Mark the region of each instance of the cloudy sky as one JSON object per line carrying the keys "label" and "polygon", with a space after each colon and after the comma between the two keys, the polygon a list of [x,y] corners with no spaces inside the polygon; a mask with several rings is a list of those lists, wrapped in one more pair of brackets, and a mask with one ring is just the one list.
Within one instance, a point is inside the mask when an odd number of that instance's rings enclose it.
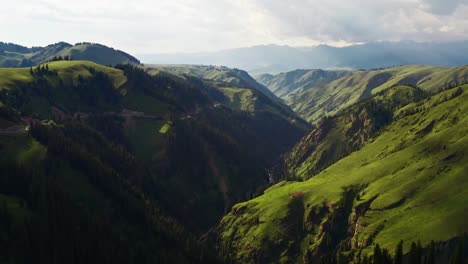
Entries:
{"label": "cloudy sky", "polygon": [[323,43],[341,46],[350,44],[381,40],[449,41],[468,39],[468,0],[159,0],[155,1],[151,0],[81,0],[77,1],[59,0],[0,0],[1,7],[0,14],[0,41],[13,42],[27,46],[36,45],[44,45],[64,40],[71,43],[86,41],[103,43],[135,54],[175,52],[192,52],[209,51],[263,44],[276,44],[298,46],[314,45]]}

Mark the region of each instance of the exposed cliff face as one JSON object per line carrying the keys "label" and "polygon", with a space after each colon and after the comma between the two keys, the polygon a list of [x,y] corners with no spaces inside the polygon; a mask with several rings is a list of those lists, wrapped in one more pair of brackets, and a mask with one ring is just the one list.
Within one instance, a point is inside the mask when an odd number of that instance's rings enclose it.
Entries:
{"label": "exposed cliff face", "polygon": [[[232,242],[239,239],[237,229],[230,233],[230,237],[223,237],[223,246],[225,257],[237,263],[310,263],[320,257],[339,248],[341,250],[350,250],[354,248],[362,248],[371,243],[371,239],[364,241],[356,242],[359,232],[359,228],[364,225],[362,219],[373,199],[354,207],[354,201],[365,186],[352,186],[343,190],[340,200],[334,201],[325,201],[313,206],[303,199],[303,195],[296,193],[290,194],[286,201],[285,211],[277,223],[282,226],[281,239],[271,240],[262,240],[261,248],[247,245],[240,247]],[[246,220],[251,209],[246,206],[242,206],[233,209],[231,213],[236,220],[248,225],[258,226],[264,223],[257,217]],[[221,230],[231,223],[222,223]],[[242,255],[232,254],[241,251]]]}

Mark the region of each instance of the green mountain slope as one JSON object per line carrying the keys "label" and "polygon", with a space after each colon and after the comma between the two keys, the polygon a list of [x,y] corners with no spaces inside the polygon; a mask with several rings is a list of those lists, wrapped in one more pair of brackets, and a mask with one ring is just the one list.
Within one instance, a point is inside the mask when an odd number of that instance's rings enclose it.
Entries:
{"label": "green mountain slope", "polygon": [[[280,156],[304,135],[309,126],[292,113],[282,114],[278,111],[268,110],[266,106],[277,107],[277,103],[258,92],[265,108],[244,109],[232,106],[218,87],[191,76],[183,78],[163,72],[150,75],[140,68],[129,65],[111,68],[87,61],[57,61],[31,68],[0,68],[1,83],[0,87],[0,150],[4,159],[1,167],[15,172],[0,175],[3,183],[10,183],[18,169],[25,179],[17,185],[6,185],[0,192],[7,204],[4,211],[14,215],[18,204],[24,204],[21,210],[36,216],[34,231],[43,229],[42,223],[50,221],[44,207],[61,204],[51,212],[63,228],[56,232],[45,229],[43,236],[32,234],[37,244],[51,245],[32,250],[31,257],[44,250],[42,262],[47,263],[54,259],[63,260],[73,253],[55,253],[72,251],[73,239],[65,243],[66,236],[76,236],[65,232],[78,221],[78,226],[86,225],[88,229],[77,247],[81,250],[77,255],[84,256],[93,248],[100,248],[93,241],[111,245],[111,241],[121,239],[122,254],[109,257],[110,262],[139,263],[153,262],[174,263],[200,263],[217,261],[194,239],[214,226],[230,205],[252,196],[269,183],[267,168],[271,167]],[[36,198],[34,188],[47,193],[60,191],[60,195],[37,205],[32,203]],[[120,249],[110,246],[102,249],[98,259],[104,261],[105,256]],[[18,219],[11,218],[20,231],[29,227]],[[6,241],[17,234],[0,227],[0,234],[8,234]],[[7,261],[12,259],[21,264],[19,256],[6,256]],[[66,212],[66,217],[60,214],[62,207],[73,208]],[[23,243],[26,236],[18,235],[18,243]],[[44,242],[50,235],[54,242],[49,244]],[[42,185],[51,183],[51,187],[42,190]],[[0,251],[1,258],[6,255]]]}
{"label": "green mountain slope", "polygon": [[88,61],[58,61],[40,65],[44,67],[46,64],[50,72],[56,72],[59,78],[56,78],[55,74],[51,74],[47,75],[47,73],[42,75],[40,73],[36,76],[34,72],[38,70],[38,67],[33,67],[33,73],[31,75],[30,68],[0,68],[0,89],[14,89],[18,85],[32,82],[37,77],[46,77],[46,79],[61,79],[69,84],[77,83],[79,76],[86,78],[92,76],[90,69],[94,69],[96,71],[101,72],[109,76],[113,84],[118,89],[127,79],[122,71],[112,68],[107,67]]}
{"label": "green mountain slope", "polygon": [[68,56],[74,60],[85,60],[92,61],[99,64],[106,65],[129,64],[140,64],[140,61],[134,57],[122,51],[111,48],[100,44],[94,43],[80,43],[73,46],[66,48],[62,50],[53,56],[61,56],[63,57]]}
{"label": "green mountain slope", "polygon": [[220,83],[232,87],[249,88],[253,88],[259,91],[265,95],[270,99],[276,101],[281,102],[270,90],[261,84],[260,84],[246,72],[242,70],[229,68],[222,66],[214,66],[192,65],[154,65],[149,67],[149,72],[151,72],[151,68],[156,69],[161,69],[177,75],[186,75],[193,76],[216,83]]}
{"label": "green mountain slope", "polygon": [[[216,257],[205,251],[197,239],[168,212],[162,199],[157,198],[157,190],[151,180],[151,174],[135,157],[122,135],[122,116],[113,114],[124,106],[122,97],[126,90],[120,87],[132,79],[126,77],[123,70],[108,68],[91,62],[71,61],[52,62],[46,67],[35,68],[31,74],[28,69],[0,69],[4,83],[0,92],[0,197],[0,263],[64,263],[71,259],[78,263],[133,263],[205,263],[217,263]],[[30,74],[29,78],[24,78],[23,73]]]}
{"label": "green mountain slope", "polygon": [[0,178],[0,235],[0,260],[6,263],[63,263],[72,259],[77,263],[92,263],[96,262],[127,263],[137,262],[142,263],[192,263],[203,262],[217,263],[216,257],[210,255],[184,227],[162,210],[158,202],[144,193],[136,178],[143,171],[132,161],[131,156],[112,144],[95,131],[77,123],[57,126],[51,123],[45,125],[34,125],[28,134],[25,130],[10,134],[0,131],[0,164],[2,171]]}
{"label": "green mountain slope", "polygon": [[35,65],[46,60],[62,50],[71,46],[70,44],[62,42],[57,43],[49,45],[45,47],[29,48],[21,46],[14,44],[10,44],[0,43],[0,67],[26,67]]}
{"label": "green mountain slope", "polygon": [[[464,66],[452,68],[448,67],[441,67],[413,65],[376,70],[364,71],[354,71],[337,78],[333,79],[333,74],[330,79],[325,78],[320,75],[314,75],[310,82],[298,87],[296,81],[306,77],[310,72],[303,72],[302,75],[298,71],[277,75],[269,82],[263,83],[271,89],[276,89],[288,105],[303,118],[310,122],[315,123],[325,116],[333,115],[339,112],[343,109],[370,96],[395,85],[409,85],[419,87],[426,91],[434,92],[438,90],[464,84],[468,81],[468,67]],[[296,77],[289,80],[285,78],[288,74]],[[285,89],[289,93],[284,93]]]}
{"label": "green mountain slope", "polygon": [[203,85],[216,89],[211,92],[211,96],[220,103],[233,110],[247,112],[253,115],[260,113],[270,113],[283,119],[288,120],[296,125],[306,130],[311,126],[301,119],[277,97],[265,87],[258,83],[246,72],[236,69],[230,69],[226,67],[210,66],[176,65],[178,66],[155,66],[146,66],[147,71],[151,74],[172,73],[185,79],[190,81],[193,77],[202,79]]}
{"label": "green mountain slope", "polygon": [[426,94],[423,90],[409,86],[394,86],[394,87],[386,89],[372,97],[345,109],[334,117],[325,118],[285,156],[281,174],[276,176],[278,178],[286,177],[292,179],[298,179],[305,180],[313,176],[325,168],[354,151],[358,150],[364,145],[394,119],[394,111],[412,102],[418,102],[425,98]]}
{"label": "green mountain slope", "polygon": [[254,76],[256,80],[267,87],[280,98],[287,99],[290,93],[299,92],[295,90],[303,90],[310,89],[313,87],[321,87],[334,80],[344,76],[350,72],[344,71],[327,71],[318,69],[316,70],[297,70],[289,72],[277,74],[278,75],[263,74]]}
{"label": "green mountain slope", "polygon": [[45,47],[38,47],[28,48],[13,44],[9,44],[0,42],[0,67],[29,67],[52,60],[63,59],[63,58],[75,60],[85,60],[92,61],[99,64],[106,65],[110,65],[125,64],[129,63],[134,64],[140,64],[140,62],[134,57],[122,51],[118,50],[95,43],[78,43],[73,45],[63,42],[52,44]]}
{"label": "green mountain slope", "polygon": [[[468,85],[439,93],[427,99],[405,105],[401,100],[384,100],[388,102],[402,102],[393,108],[391,121],[358,150],[327,167],[317,175],[304,182],[281,182],[265,191],[263,195],[249,201],[235,205],[229,214],[224,217],[218,229],[221,252],[236,263],[293,263],[314,261],[325,254],[336,251],[356,253],[362,250],[367,254],[375,242],[392,251],[401,239],[408,243],[417,239],[425,246],[432,240],[448,240],[468,231],[464,219],[468,217],[466,207],[468,194],[466,172],[468,141],[467,136],[468,120],[465,114],[468,110]],[[358,128],[363,132],[352,131],[365,137],[375,120],[357,104],[352,111],[367,119]],[[399,92],[385,95],[400,97],[412,89],[401,87]],[[300,169],[294,172],[298,178],[307,178],[308,170]],[[345,113],[333,118],[335,123],[352,116]],[[314,160],[304,159],[300,167],[314,166]],[[324,138],[333,137],[342,130],[335,128],[333,133],[325,133]],[[302,151],[298,145],[293,151]]]}
{"label": "green mountain slope", "polygon": [[[255,188],[268,183],[267,170],[278,158],[302,136],[308,127],[295,116],[287,116],[265,109],[239,109],[231,107],[230,103],[226,103],[224,94],[220,93],[218,88],[209,86],[205,83],[200,82],[201,88],[208,93],[212,99],[207,104],[195,106],[177,117],[172,119],[173,123],[168,135],[171,144],[158,151],[156,155],[169,157],[172,163],[164,164],[165,172],[171,180],[167,193],[174,192],[185,199],[178,199],[174,202],[170,197],[167,202],[184,211],[183,218],[195,220],[186,222],[190,226],[197,225],[207,227],[213,225],[227,207],[235,201],[245,199],[247,194],[252,194],[256,192]],[[136,130],[136,143],[142,147],[142,152],[151,151],[151,134],[139,134],[145,131]],[[139,103],[133,108],[139,111],[145,111]],[[183,96],[184,100],[193,101],[193,96]],[[155,75],[163,77],[167,74],[163,72]],[[173,171],[178,171],[180,175],[173,175]],[[150,137],[145,141],[145,135]],[[158,144],[153,147],[161,148]],[[269,105],[276,105],[270,101]],[[192,195],[196,189],[196,196]]]}

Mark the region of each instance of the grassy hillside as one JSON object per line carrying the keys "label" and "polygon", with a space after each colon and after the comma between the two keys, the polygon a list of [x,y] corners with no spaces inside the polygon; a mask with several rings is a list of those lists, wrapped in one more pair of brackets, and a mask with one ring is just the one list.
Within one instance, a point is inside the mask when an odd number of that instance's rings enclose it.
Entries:
{"label": "grassy hillside", "polygon": [[0,80],[0,100],[9,103],[11,107],[25,115],[40,119],[50,119],[62,112],[70,114],[77,112],[89,112],[117,110],[121,109],[121,95],[125,90],[119,88],[127,81],[123,71],[102,66],[91,62],[79,61],[58,61],[32,68],[0,68],[0,76],[4,77]]}
{"label": "grassy hillside", "polygon": [[[76,83],[80,75],[84,78],[90,77],[91,73],[89,69],[93,69],[104,73],[110,77],[115,87],[119,88],[122,84],[126,82],[126,78],[121,70],[107,67],[88,61],[56,61],[39,65],[45,67],[46,64],[50,71],[56,72],[64,82]],[[17,87],[19,85],[32,82],[34,78],[34,73],[31,74],[30,68],[0,68],[0,89],[9,89]],[[35,71],[37,67],[32,67],[33,71]]]}
{"label": "grassy hillside", "polygon": [[[282,172],[284,178],[305,180],[313,176],[325,168],[354,151],[358,150],[377,134],[394,119],[394,111],[412,102],[418,102],[426,97],[426,93],[421,89],[408,86],[394,86],[394,87],[386,89],[372,97],[365,100],[357,104],[345,109],[334,117],[325,118],[285,156]],[[281,175],[276,176],[281,178]]]}
{"label": "grassy hillside", "polygon": [[193,76],[213,82],[226,84],[231,87],[254,88],[259,91],[272,100],[280,102],[280,100],[270,91],[264,86],[260,84],[246,72],[242,70],[229,68],[221,66],[186,65],[154,65],[149,67],[149,72],[156,71],[154,70],[162,69],[171,73],[179,75],[186,75]]}
{"label": "grassy hillside", "polygon": [[[301,182],[281,182],[265,191],[263,195],[249,201],[235,205],[219,226],[220,246],[224,255],[238,263],[292,263],[313,261],[324,254],[335,251],[351,253],[350,258],[361,250],[367,255],[375,242],[393,252],[399,240],[405,240],[405,253],[409,250],[409,243],[419,239],[424,247],[432,240],[448,240],[468,231],[464,219],[468,217],[466,207],[468,194],[466,172],[468,141],[467,136],[468,120],[465,114],[468,110],[468,85],[443,92],[424,100],[397,107],[392,110],[392,121],[360,149],[346,156],[307,181]],[[308,170],[296,170],[297,176],[302,179]],[[305,159],[302,166],[306,167],[314,161]],[[323,137],[333,137],[333,133],[326,133]]]}
{"label": "grassy hillside", "polygon": [[52,44],[45,47],[39,47],[29,48],[21,46],[14,44],[6,44],[0,45],[0,67],[24,67],[33,66],[46,60],[62,50],[71,46],[70,44],[62,42]]}
{"label": "grassy hillside", "polygon": [[274,76],[270,81],[264,80],[266,85],[278,92],[289,106],[303,118],[310,122],[315,123],[325,116],[333,115],[339,112],[343,109],[370,96],[395,85],[409,85],[419,87],[426,91],[433,92],[458,85],[465,84],[468,80],[468,67],[464,66],[454,68],[414,65],[409,65],[378,70],[362,71],[354,71],[347,74],[332,76],[326,78],[321,75],[312,75],[313,78],[304,84],[301,83],[302,78],[306,80],[307,74],[315,73],[306,71],[305,72],[295,71]]}
{"label": "grassy hillside", "polygon": [[248,112],[252,115],[259,113],[268,113],[276,115],[289,122],[292,122],[306,130],[311,126],[301,119],[277,97],[265,87],[257,82],[249,75],[245,72],[237,69],[230,69],[225,67],[211,66],[204,66],[182,65],[173,66],[165,65],[154,65],[152,66],[147,66],[147,70],[150,74],[173,73],[188,80],[195,78],[201,78],[204,86],[211,88],[211,96],[222,105],[236,111],[243,111]]}
{"label": "grassy hillside", "polygon": [[75,60],[85,60],[92,61],[96,63],[104,65],[131,64],[140,64],[140,62],[134,57],[122,51],[118,50],[95,43],[80,43],[73,45],[64,42],[60,42],[43,47],[28,48],[13,44],[6,44],[0,45],[0,67],[28,67],[37,65],[52,60],[56,60],[59,58],[65,58]]}
{"label": "grassy hillside", "polygon": [[[61,191],[52,201],[70,209],[65,216],[59,213],[62,207],[52,210],[63,228],[54,233],[46,228],[43,236],[31,235],[39,242],[35,245],[45,244],[44,263],[53,258],[61,260],[70,254],[55,256],[55,249],[69,253],[73,245],[64,242],[74,218],[81,224],[89,227],[79,243],[80,256],[99,246],[94,243],[114,245],[125,250],[109,246],[100,250],[99,261],[114,251],[123,252],[108,258],[115,262],[197,263],[211,260],[211,254],[206,255],[194,237],[206,233],[234,203],[250,198],[269,183],[267,169],[307,131],[308,125],[295,121],[300,119],[292,113],[284,114],[266,108],[278,105],[254,89],[245,89],[257,97],[256,107],[262,101],[263,108],[242,109],[235,105],[237,94],[230,98],[217,87],[194,77],[181,77],[163,72],[151,76],[138,67],[128,65],[112,68],[85,61],[58,61],[31,68],[0,68],[1,83],[0,96],[0,151],[5,162],[1,164],[2,171],[8,168],[15,172],[0,175],[0,180],[9,183],[18,169],[24,179],[19,185],[4,187],[0,192],[8,203],[7,208],[16,208],[18,196],[29,214],[39,214],[34,230],[42,230],[41,223],[50,221],[43,215],[48,204],[31,205],[37,197],[28,191],[31,184],[41,190],[42,184],[51,183],[50,192]],[[17,242],[22,243],[26,237],[0,227],[0,237],[19,237]],[[7,261],[22,263],[19,256],[6,256]],[[58,234],[53,243],[47,244],[42,240]],[[22,231],[27,226],[13,219]],[[122,245],[108,242],[121,239]],[[38,163],[22,163],[25,158]],[[40,176],[33,182],[35,170]],[[34,257],[40,249],[31,250]],[[1,250],[0,258],[7,255]],[[10,193],[9,188],[19,192]]]}
{"label": "grassy hillside", "polygon": [[279,74],[275,75],[264,74],[255,76],[256,80],[270,89],[274,94],[283,99],[287,99],[290,93],[309,89],[313,87],[321,87],[334,80],[344,76],[350,72],[346,71],[328,71],[317,69],[319,70],[297,70],[289,72]]}
{"label": "grassy hillside", "polygon": [[[251,195],[257,192],[250,187],[268,183],[267,169],[291,146],[309,129],[309,125],[303,121],[283,105],[271,100],[261,92],[251,86],[243,87],[244,83],[238,78],[228,84],[224,78],[195,80],[192,73],[182,74],[178,74],[183,82],[190,81],[199,85],[209,96],[213,100],[209,106],[200,106],[190,111],[178,120],[174,120],[175,127],[171,129],[177,133],[183,133],[186,143],[173,150],[177,154],[189,144],[206,150],[196,154],[210,163],[219,164],[215,166],[209,165],[209,172],[205,172],[204,164],[190,165],[179,163],[173,164],[173,169],[178,170],[182,167],[187,167],[187,175],[201,175],[196,177],[213,177],[217,179],[221,192],[225,194],[223,199],[227,205],[239,200],[242,193]],[[155,77],[165,77],[168,73],[167,68],[156,68],[152,67],[146,69]],[[199,216],[214,208],[224,208],[225,206],[216,205],[211,208],[204,207],[196,209]],[[190,179],[186,179],[186,184],[190,183],[194,186],[199,186],[199,182],[194,182]],[[199,131],[195,134],[179,130],[183,124],[186,131]],[[174,182],[174,188],[178,188],[185,183]],[[190,71],[191,67],[185,68],[181,66],[179,71]],[[193,211],[198,207],[192,205],[189,211]],[[186,203],[181,200],[181,207],[185,207]],[[234,159],[228,155],[240,155]],[[244,174],[241,181],[238,175]],[[200,139],[199,134],[206,134]],[[206,198],[211,194],[205,193]],[[200,188],[200,193],[205,192]],[[183,140],[179,136],[179,141]],[[210,198],[214,202],[216,199]]]}
{"label": "grassy hillside", "polygon": [[[1,69],[5,86],[1,91],[0,102],[0,203],[0,263],[63,263],[72,259],[77,263],[109,262],[114,263],[180,263],[218,263],[215,256],[203,252],[203,246],[165,209],[162,200],[155,195],[157,190],[149,172],[143,169],[143,164],[136,161],[124,138],[120,138],[119,116],[105,112],[111,110],[115,111],[123,107],[122,92],[118,87],[129,81],[122,70],[104,67],[91,62],[61,61],[48,64],[48,68],[34,69],[32,75],[28,69]],[[86,112],[91,110],[96,111],[96,115]],[[79,110],[82,117],[76,118]],[[151,193],[144,188],[153,188]],[[27,74],[29,78],[21,78]]]}
{"label": "grassy hillside", "polygon": [[236,111],[248,112],[252,116],[262,113],[273,115],[292,123],[305,130],[309,129],[310,125],[297,116],[290,108],[283,104],[283,102],[269,91],[265,92],[267,88],[259,84],[245,72],[237,69],[230,69],[225,67],[211,66],[175,65],[171,66],[167,65],[154,65],[145,67],[149,73],[154,75],[167,73],[176,74],[182,78],[188,80],[195,78],[201,78],[205,87],[213,98],[218,102],[215,107],[222,105]]}
{"label": "grassy hillside", "polygon": [[61,56],[63,57],[68,56],[75,60],[85,60],[92,61],[99,64],[106,65],[129,64],[140,64],[139,60],[132,56],[122,51],[111,48],[100,44],[92,43],[80,43],[62,50],[53,56]]}

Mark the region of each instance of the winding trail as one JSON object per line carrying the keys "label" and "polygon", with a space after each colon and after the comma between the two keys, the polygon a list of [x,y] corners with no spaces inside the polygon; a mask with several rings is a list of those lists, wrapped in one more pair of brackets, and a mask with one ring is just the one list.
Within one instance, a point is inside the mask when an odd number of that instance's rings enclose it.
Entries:
{"label": "winding trail", "polygon": [[[152,115],[146,114],[143,112],[127,109],[123,109],[122,112],[105,112],[100,115],[119,116],[125,119],[126,123],[130,123],[132,118],[146,118],[158,120],[162,120],[166,119],[162,116]],[[0,128],[0,135],[6,135],[4,136],[13,135],[22,135],[27,134],[29,130],[29,126],[23,125],[15,125],[5,128]],[[219,107],[219,103],[211,106],[203,108],[198,108],[194,111],[180,115],[178,118],[180,120],[186,120],[194,118],[202,112],[202,111]],[[72,116],[76,117],[78,116],[85,119],[92,115],[96,115],[96,113],[78,112]],[[60,115],[62,118],[71,117],[59,109],[54,107],[53,112]],[[36,120],[40,123],[42,121]]]}

